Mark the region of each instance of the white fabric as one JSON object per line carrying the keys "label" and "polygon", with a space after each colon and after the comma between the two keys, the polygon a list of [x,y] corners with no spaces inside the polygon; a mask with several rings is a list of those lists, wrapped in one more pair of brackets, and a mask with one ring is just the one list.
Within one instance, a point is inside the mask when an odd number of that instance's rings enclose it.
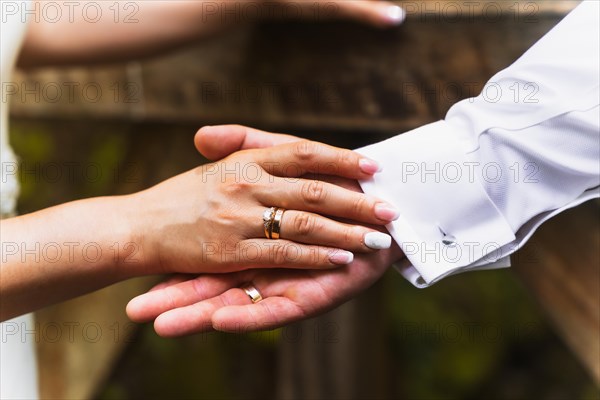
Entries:
{"label": "white fabric", "polygon": [[451,108],[445,119],[357,151],[382,163],[383,171],[370,180],[361,183],[363,190],[395,204],[401,212],[400,218],[387,227],[407,256],[407,260],[397,267],[404,276],[418,287],[425,287],[446,276],[467,270],[510,266],[509,255],[518,249],[543,222],[564,210],[600,195],[600,77],[600,6],[598,1],[590,0],[582,3],[512,65],[491,78],[478,98],[461,101]]}
{"label": "white fabric", "polygon": [[[16,11],[21,7],[21,3],[11,2],[0,0],[0,77],[2,83],[0,105],[0,159],[2,163],[0,185],[0,215],[10,215],[14,213],[19,190],[16,175],[12,170],[12,166],[16,165],[16,158],[9,144],[8,135],[8,99],[5,92],[6,87],[11,81],[12,73],[25,31],[26,24],[22,13]],[[28,2],[22,2],[24,8]]]}
{"label": "white fabric", "polygon": [[[32,314],[28,314],[0,324],[0,399],[38,399],[37,367],[35,355],[35,328]],[[10,82],[12,72],[18,52],[22,42],[26,27],[26,22],[23,12],[14,12],[15,7],[23,9],[28,6],[29,1],[9,2],[0,0],[0,74],[3,91],[6,83]],[[15,211],[16,199],[18,195],[18,183],[15,175],[9,166],[15,165],[15,157],[9,145],[8,136],[8,105],[3,93],[0,105],[0,160],[2,164],[2,175],[0,181],[0,211],[3,216],[13,215]]]}

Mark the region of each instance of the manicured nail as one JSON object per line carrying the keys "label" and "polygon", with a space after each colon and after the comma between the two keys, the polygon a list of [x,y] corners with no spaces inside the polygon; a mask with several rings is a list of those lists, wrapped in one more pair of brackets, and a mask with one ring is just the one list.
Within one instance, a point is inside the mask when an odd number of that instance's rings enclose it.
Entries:
{"label": "manicured nail", "polygon": [[364,242],[366,246],[372,249],[376,250],[387,249],[391,247],[392,240],[391,236],[380,232],[369,232],[364,237]]}
{"label": "manicured nail", "polygon": [[380,203],[375,206],[374,212],[376,217],[382,220],[393,221],[397,220],[399,218],[400,214],[398,210],[392,206],[384,203]]}
{"label": "manicured nail", "polygon": [[359,160],[359,166],[361,170],[361,171],[367,174],[374,174],[382,171],[382,168],[377,161],[364,158]]}
{"label": "manicured nail", "polygon": [[383,10],[384,17],[391,23],[395,25],[401,24],[404,20],[406,16],[405,10],[401,7],[396,5],[388,6]]}
{"label": "manicured nail", "polygon": [[329,259],[331,263],[338,265],[346,265],[352,263],[354,259],[354,257],[353,253],[347,251],[341,250],[334,250],[330,255]]}

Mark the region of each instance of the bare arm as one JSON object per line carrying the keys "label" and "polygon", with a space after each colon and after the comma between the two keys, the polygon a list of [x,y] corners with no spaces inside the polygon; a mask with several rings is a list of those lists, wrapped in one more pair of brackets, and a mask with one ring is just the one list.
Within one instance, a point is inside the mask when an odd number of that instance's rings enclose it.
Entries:
{"label": "bare arm", "polygon": [[350,0],[321,1],[307,0],[258,0],[254,1],[236,0],[207,1],[199,0],[175,1],[115,1],[66,2],[38,1],[27,9],[36,10],[30,14],[31,23],[18,64],[24,68],[51,65],[83,64],[121,61],[151,56],[206,38],[230,26],[236,26],[264,18],[297,18],[322,20],[336,18],[347,18],[382,27],[400,24],[405,16],[403,10],[386,1]]}
{"label": "bare arm", "polygon": [[0,221],[2,264],[0,276],[1,297],[0,308],[0,320],[5,320],[32,310],[92,291],[139,274],[142,257],[139,246],[133,244],[136,240],[131,236],[130,225],[125,222],[128,214],[130,201],[126,196],[85,200],[69,203],[26,215]]}

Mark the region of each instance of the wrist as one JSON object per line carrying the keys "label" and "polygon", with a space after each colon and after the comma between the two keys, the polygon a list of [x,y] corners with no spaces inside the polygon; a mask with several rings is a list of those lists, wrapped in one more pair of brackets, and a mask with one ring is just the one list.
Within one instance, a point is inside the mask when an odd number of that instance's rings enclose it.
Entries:
{"label": "wrist", "polygon": [[160,273],[155,266],[157,263],[153,262],[153,258],[148,250],[147,239],[149,230],[144,225],[144,216],[142,210],[143,202],[141,192],[131,195],[121,196],[114,198],[113,210],[119,210],[112,214],[114,219],[110,222],[114,227],[115,237],[111,247],[114,258],[115,268],[120,277],[126,279]]}

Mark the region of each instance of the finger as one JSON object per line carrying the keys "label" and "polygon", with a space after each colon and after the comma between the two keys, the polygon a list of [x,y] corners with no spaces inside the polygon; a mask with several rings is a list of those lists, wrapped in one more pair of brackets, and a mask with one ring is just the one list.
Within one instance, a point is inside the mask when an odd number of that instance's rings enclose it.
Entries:
{"label": "finger", "polygon": [[[215,328],[226,331],[238,333],[270,328],[286,322],[296,320],[302,317],[303,312],[293,299],[293,293],[288,293],[295,287],[293,283],[296,278],[302,280],[302,276],[290,271],[271,271],[266,275],[257,275],[254,280],[250,279],[239,283],[208,299],[167,311],[157,317],[154,326],[157,333],[165,337],[175,337],[209,331]],[[240,286],[249,281],[260,293],[264,300],[253,304],[250,298]],[[213,316],[221,309],[231,309],[223,323],[218,319],[213,323]],[[238,305],[242,313],[236,322],[235,318]],[[305,289],[312,286],[305,282]],[[273,313],[269,315],[269,307]]]}
{"label": "finger", "polygon": [[[363,23],[377,27],[388,27],[397,25],[403,22],[404,18],[404,13],[402,9],[393,3],[386,1],[356,0],[326,0],[319,1],[311,0],[302,1],[294,0],[287,0],[282,3],[283,11],[274,15],[300,17],[323,19],[351,19]],[[285,6],[291,7],[293,5],[293,12],[285,13]],[[298,6],[302,6],[301,13],[297,12]]]}
{"label": "finger", "polygon": [[266,206],[274,206],[289,209],[308,211],[324,215],[329,215],[376,225],[386,224],[397,219],[399,215],[398,210],[392,205],[370,196],[329,183],[318,180],[298,179],[293,181],[284,178],[270,177],[265,190],[256,191],[256,199]]}
{"label": "finger", "polygon": [[[291,269],[331,269],[350,264],[354,259],[353,253],[345,250],[321,246],[300,244],[286,240],[248,239],[243,241],[238,245],[234,254],[227,254],[236,261],[230,266],[233,270],[246,269],[268,269],[285,267]],[[225,265],[221,268],[227,269]]]}
{"label": "finger", "polygon": [[[283,239],[298,243],[309,244],[347,250],[353,252],[370,252],[377,250],[387,249],[391,246],[392,240],[391,236],[371,228],[356,224],[351,221],[347,223],[333,220],[314,213],[289,209],[282,212],[281,220],[277,223],[279,227],[279,236],[275,239]],[[264,224],[255,223],[249,230],[244,230],[249,238],[258,238],[269,237],[265,231]],[[241,247],[240,254],[255,250],[248,247]],[[254,219],[259,221],[259,208]],[[264,212],[262,208],[260,216]]]}
{"label": "finger", "polygon": [[[303,271],[295,271],[287,269],[275,271],[259,271],[253,278],[251,283],[259,292],[264,300],[257,303],[231,304],[229,306],[220,308],[213,313],[212,324],[214,329],[231,332],[242,329],[246,331],[272,329],[313,315],[317,309],[325,304],[333,304],[334,296],[325,292],[321,284]],[[350,269],[325,272],[326,275],[346,274]]]}
{"label": "finger", "polygon": [[288,210],[282,215],[280,237],[295,242],[307,244],[315,244],[348,250],[355,252],[371,252],[374,250],[386,249],[390,247],[392,241],[389,235],[369,229],[363,226],[347,224],[331,220],[316,214],[292,210]]}
{"label": "finger", "polygon": [[307,140],[302,140],[256,151],[253,155],[253,161],[257,162],[268,172],[272,175],[290,177],[298,177],[310,172],[320,174],[340,176],[357,180],[369,178],[381,169],[378,163],[351,150],[338,148],[321,143]]}
{"label": "finger", "polygon": [[188,274],[176,274],[174,275],[155,285],[155,286],[148,290],[148,292],[150,292],[163,289],[169,286],[172,286],[181,282],[191,279],[193,276]]}
{"label": "finger", "polygon": [[223,292],[233,286],[237,286],[248,278],[248,274],[238,274],[210,275],[203,275],[168,286],[156,289],[136,297],[129,302],[126,308],[127,315],[133,322],[146,322],[154,319],[159,315],[171,309],[187,306],[215,296]]}
{"label": "finger", "polygon": [[334,10],[333,16],[351,19],[378,27],[388,27],[398,25],[404,21],[406,14],[404,10],[397,5],[387,1],[368,1],[358,0],[352,1],[342,0],[338,0],[332,3],[336,6],[328,8]]}
{"label": "finger", "polygon": [[167,337],[176,337],[200,332],[204,332],[212,330],[212,323],[211,321],[213,313],[220,308],[235,305],[249,304],[251,301],[247,294],[241,289],[234,287],[214,297],[186,306],[169,310],[163,313],[157,317],[154,323],[155,330],[160,336]]}
{"label": "finger", "polygon": [[223,125],[219,126],[207,126],[202,128],[196,133],[194,141],[197,149],[202,155],[211,160],[219,160],[237,151],[242,150],[271,147],[281,144],[297,141],[302,139],[290,135],[271,133],[239,125]]}
{"label": "finger", "polygon": [[250,303],[241,305],[234,304],[214,310],[211,320],[211,325],[213,329],[220,331],[234,333],[241,333],[273,329],[299,320],[303,318],[305,314],[302,308],[296,303],[285,297],[268,297],[261,301],[254,304]]}

